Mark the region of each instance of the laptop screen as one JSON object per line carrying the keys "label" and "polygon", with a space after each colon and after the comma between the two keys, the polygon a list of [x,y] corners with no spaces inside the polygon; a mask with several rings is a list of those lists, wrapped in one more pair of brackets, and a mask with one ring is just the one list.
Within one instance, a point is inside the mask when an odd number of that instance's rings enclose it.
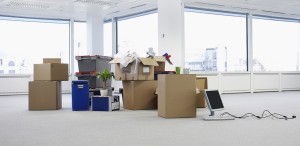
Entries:
{"label": "laptop screen", "polygon": [[222,101],[222,100],[218,91],[219,90],[213,90],[211,91],[204,91],[206,92],[206,96],[208,100],[209,104],[211,108],[211,110],[219,109],[223,109],[224,107]]}

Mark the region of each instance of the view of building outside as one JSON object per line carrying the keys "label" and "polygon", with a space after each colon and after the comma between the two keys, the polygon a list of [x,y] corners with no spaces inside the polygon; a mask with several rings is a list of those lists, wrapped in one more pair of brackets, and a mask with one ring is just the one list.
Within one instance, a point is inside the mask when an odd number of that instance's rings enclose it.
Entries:
{"label": "view of building outside", "polygon": [[29,74],[33,73],[33,64],[38,64],[43,62],[43,58],[62,58],[62,62],[67,63],[69,62],[69,21],[48,20],[38,19],[16,18],[4,17],[0,17],[0,41],[1,39],[0,48],[0,74]]}
{"label": "view of building outside", "polygon": [[215,12],[211,13],[205,12],[192,12],[186,11],[185,14],[185,66],[191,69],[191,72],[208,71],[247,71],[247,63],[246,59],[247,54],[246,25],[246,17],[245,15],[217,13]]}
{"label": "view of building outside", "polygon": [[157,54],[158,52],[158,17],[157,13],[152,13],[154,14],[150,14],[128,19],[118,21],[118,53],[124,54],[128,51],[133,52],[135,52],[139,55],[137,56],[146,57],[146,52],[147,52],[149,48],[154,48],[153,49]]}
{"label": "view of building outside", "polygon": [[264,17],[257,17],[253,19],[253,53],[254,63],[253,70],[256,71],[299,71],[300,69],[300,26],[300,22],[293,22],[285,20],[279,20],[271,19],[267,17],[263,18]]}

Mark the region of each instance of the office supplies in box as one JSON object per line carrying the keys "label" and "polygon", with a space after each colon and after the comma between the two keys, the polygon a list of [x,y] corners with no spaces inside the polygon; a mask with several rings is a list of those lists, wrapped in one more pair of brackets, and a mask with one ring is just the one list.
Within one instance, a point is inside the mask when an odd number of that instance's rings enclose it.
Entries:
{"label": "office supplies in box", "polygon": [[92,111],[111,111],[120,110],[120,102],[119,97],[118,95],[115,95],[111,96],[92,96]]}
{"label": "office supplies in box", "polygon": [[32,81],[30,82],[29,83],[29,110],[57,110],[62,108],[61,82],[57,81]]}
{"label": "office supplies in box", "polygon": [[108,63],[115,64],[115,79],[118,80],[154,80],[154,66],[158,66],[158,64],[155,59],[150,58],[134,57],[135,58],[129,57],[125,57],[121,58],[116,58]]}

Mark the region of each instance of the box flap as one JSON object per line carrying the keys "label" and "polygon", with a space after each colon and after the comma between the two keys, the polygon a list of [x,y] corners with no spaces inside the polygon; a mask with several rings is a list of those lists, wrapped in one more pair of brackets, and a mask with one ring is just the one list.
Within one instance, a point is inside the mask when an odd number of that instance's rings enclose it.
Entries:
{"label": "box flap", "polygon": [[158,64],[156,60],[151,58],[139,58],[143,65],[149,65],[154,66],[158,66]]}
{"label": "box flap", "polygon": [[115,58],[108,63],[112,64],[115,64],[120,63],[120,58]]}
{"label": "box flap", "polygon": [[155,56],[154,59],[158,62],[165,62],[166,60],[167,59],[163,56]]}

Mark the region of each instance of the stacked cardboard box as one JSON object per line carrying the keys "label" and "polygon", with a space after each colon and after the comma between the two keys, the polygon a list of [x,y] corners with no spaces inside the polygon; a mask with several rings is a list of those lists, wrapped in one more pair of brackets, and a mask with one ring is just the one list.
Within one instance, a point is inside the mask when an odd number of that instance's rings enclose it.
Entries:
{"label": "stacked cardboard box", "polygon": [[44,58],[43,60],[43,64],[34,64],[34,81],[29,82],[29,110],[57,110],[62,108],[61,99],[61,81],[67,81],[68,79],[68,64],[62,64],[60,58]]}
{"label": "stacked cardboard box", "polygon": [[115,79],[118,80],[122,80],[123,88],[123,106],[125,109],[136,110],[140,110],[157,109],[157,95],[155,95],[155,91],[157,87],[157,81],[154,80],[154,67],[159,65],[155,59],[149,58],[137,58],[131,61],[126,67],[122,68],[120,64],[121,60],[122,59],[116,58],[109,63],[116,65],[115,66]]}

